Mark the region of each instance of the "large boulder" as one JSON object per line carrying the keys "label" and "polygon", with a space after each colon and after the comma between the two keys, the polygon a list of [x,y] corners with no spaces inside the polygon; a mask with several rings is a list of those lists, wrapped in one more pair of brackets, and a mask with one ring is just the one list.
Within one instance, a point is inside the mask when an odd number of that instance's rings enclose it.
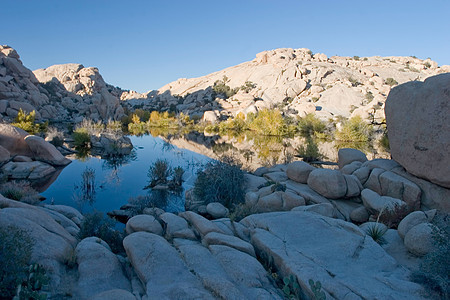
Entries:
{"label": "large boulder", "polygon": [[63,156],[55,147],[55,146],[46,141],[41,137],[36,136],[32,135],[25,136],[25,141],[31,150],[35,159],[38,160],[43,161],[56,166],[64,166],[70,163],[71,161]]}
{"label": "large boulder", "polygon": [[310,174],[307,181],[308,185],[315,191],[321,195],[327,198],[333,199],[337,199],[341,198],[345,196],[347,192],[347,184],[343,174],[337,170],[323,169],[314,169]]}
{"label": "large boulder", "polygon": [[307,183],[308,178],[310,173],[316,168],[307,163],[302,161],[296,161],[287,165],[287,167],[286,174],[288,178],[294,181],[301,183]]}
{"label": "large boulder", "polygon": [[421,223],[411,228],[405,235],[404,242],[405,246],[409,252],[418,256],[422,256],[427,254],[434,249],[433,240],[433,225],[430,223]]}
{"label": "large boulder", "polygon": [[82,299],[91,297],[99,293],[115,289],[122,289],[127,291],[131,291],[131,285],[123,271],[120,263],[117,257],[111,251],[108,245],[100,239],[95,237],[90,237],[82,240],[77,246],[75,251],[78,267],[79,277],[77,291]]}
{"label": "large boulder", "polygon": [[338,164],[340,169],[341,169],[346,165],[351,163],[355,161],[359,161],[359,162],[363,163],[367,161],[367,158],[365,154],[359,150],[350,148],[340,148],[338,152]]}
{"label": "large boulder", "polygon": [[26,131],[8,124],[0,124],[0,145],[10,152],[11,155],[17,155],[32,156],[32,152],[28,145],[25,141],[24,138],[29,135]]}
{"label": "large boulder", "polygon": [[427,78],[424,82],[414,81],[400,85],[392,89],[386,101],[385,110],[391,153],[393,159],[400,163],[407,171],[419,177],[423,178],[450,189],[450,141],[450,72]]}

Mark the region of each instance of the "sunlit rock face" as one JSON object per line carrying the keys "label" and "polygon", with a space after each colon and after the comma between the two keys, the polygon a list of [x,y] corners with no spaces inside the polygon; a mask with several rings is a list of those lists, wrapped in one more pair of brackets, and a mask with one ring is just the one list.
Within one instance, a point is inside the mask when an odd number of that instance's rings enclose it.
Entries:
{"label": "sunlit rock face", "polygon": [[[244,114],[280,105],[291,115],[303,116],[309,113],[314,113],[325,119],[338,115],[348,117],[357,115],[367,118],[372,113],[376,119],[381,121],[384,117],[383,105],[392,86],[414,80],[423,80],[430,76],[450,71],[450,66],[441,66],[429,59],[423,60],[412,57],[393,56],[389,57],[342,57],[336,56],[328,57],[322,53],[314,54],[307,48],[298,49],[282,48],[259,53],[253,60],[197,78],[181,78],[162,87],[158,90],[147,92],[147,100],[132,100],[128,104],[164,109],[172,108],[190,114],[201,114],[207,111],[236,115],[240,112]],[[228,96],[218,93],[214,87],[215,83],[227,86],[233,91]]]}

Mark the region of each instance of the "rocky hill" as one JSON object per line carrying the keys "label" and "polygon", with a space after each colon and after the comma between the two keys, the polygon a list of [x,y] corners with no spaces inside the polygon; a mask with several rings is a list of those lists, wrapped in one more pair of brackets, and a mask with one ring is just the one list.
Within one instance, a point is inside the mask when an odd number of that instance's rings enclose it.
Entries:
{"label": "rocky hill", "polygon": [[[202,77],[187,79],[183,78],[168,84],[156,91],[149,91],[146,101],[132,99],[131,104],[150,108],[175,110],[200,115],[207,110],[229,114],[254,112],[261,108],[278,106],[290,114],[302,116],[313,112],[324,118],[340,115],[346,117],[357,115],[365,117],[374,112],[379,119],[384,118],[383,106],[391,87],[408,81],[423,80],[427,77],[441,73],[450,72],[450,66],[440,66],[430,59],[423,60],[413,57],[400,57],[396,56],[386,57],[341,57],[337,56],[329,57],[323,54],[313,54],[308,48],[292,49],[283,48],[259,53],[255,59]],[[225,90],[228,95],[218,93]]]}
{"label": "rocky hill", "polygon": [[23,65],[17,52],[9,46],[0,46],[0,117],[10,120],[15,117],[20,108],[28,112],[36,109],[36,119],[60,121],[79,122],[85,117],[95,120],[120,119],[124,113],[124,107],[132,110],[138,108],[176,111],[200,117],[207,111],[211,111],[204,118],[213,121],[221,115],[227,116],[242,113],[256,112],[263,108],[279,107],[288,115],[301,116],[310,113],[314,113],[323,118],[338,116],[349,117],[360,114],[364,119],[373,113],[377,119],[384,119],[384,103],[391,88],[399,84],[410,81],[420,81],[437,74],[450,72],[450,65],[440,66],[430,59],[423,60],[413,57],[356,57],[328,57],[324,54],[314,54],[307,48],[295,49],[285,48],[261,52],[252,60],[199,78],[181,79],[144,94],[126,90],[106,84],[96,67],[85,67],[80,64],[65,64],[52,66],[32,72]]}
{"label": "rocky hill", "polygon": [[9,120],[15,117],[20,109],[29,112],[36,110],[36,119],[74,122],[81,121],[85,117],[97,120],[118,119],[123,116],[123,109],[120,103],[120,96],[125,92],[105,83],[97,68],[91,67],[87,68],[79,64],[54,65],[46,69],[40,69],[32,72],[23,65],[17,52],[9,46],[0,46],[0,117]]}

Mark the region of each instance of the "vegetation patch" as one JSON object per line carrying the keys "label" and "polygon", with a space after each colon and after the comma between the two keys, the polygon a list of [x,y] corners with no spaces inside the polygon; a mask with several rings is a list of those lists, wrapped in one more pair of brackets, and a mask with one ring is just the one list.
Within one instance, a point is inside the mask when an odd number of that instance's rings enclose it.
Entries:
{"label": "vegetation patch", "polygon": [[89,237],[97,237],[101,239],[106,242],[114,253],[121,253],[125,252],[122,244],[123,240],[123,234],[119,231],[114,229],[115,225],[114,221],[100,212],[93,212],[85,215],[80,227],[78,235],[79,240]]}
{"label": "vegetation patch", "polygon": [[40,124],[36,124],[35,121],[35,116],[36,112],[34,110],[28,114],[20,108],[17,116],[15,119],[14,123],[10,124],[16,127],[20,128],[26,131],[30,134],[32,134],[36,135],[47,130],[48,125],[48,121],[44,123]]}
{"label": "vegetation patch", "polygon": [[204,169],[198,172],[194,187],[194,194],[197,199],[207,204],[211,202],[219,202],[229,208],[233,208],[234,205],[244,202],[245,190],[244,192],[245,180],[244,173],[241,169],[241,167],[235,160],[228,158],[224,158],[224,161],[214,161],[207,164]]}

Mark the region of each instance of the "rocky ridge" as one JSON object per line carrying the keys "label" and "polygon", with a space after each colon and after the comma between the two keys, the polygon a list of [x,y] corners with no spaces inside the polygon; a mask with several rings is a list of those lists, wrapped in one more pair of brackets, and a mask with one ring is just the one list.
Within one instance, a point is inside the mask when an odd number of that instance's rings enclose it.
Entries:
{"label": "rocky ridge", "polygon": [[[148,91],[146,100],[139,99],[131,100],[127,103],[136,106],[164,110],[171,109],[199,115],[208,110],[208,120],[214,120],[222,114],[235,115],[240,112],[244,114],[279,105],[290,115],[303,116],[308,113],[314,113],[324,118],[339,116],[349,117],[359,115],[366,119],[371,112],[379,120],[384,118],[383,105],[392,86],[410,81],[420,81],[430,76],[450,71],[450,66],[440,66],[430,59],[422,60],[417,58],[396,56],[386,57],[342,57],[336,56],[328,57],[321,53],[314,54],[307,48],[298,49],[282,48],[258,53],[255,59],[202,77],[187,79],[183,78],[168,84],[156,91]],[[234,95],[228,98],[216,94],[212,88],[216,81],[221,81],[232,89],[243,87]]]}

